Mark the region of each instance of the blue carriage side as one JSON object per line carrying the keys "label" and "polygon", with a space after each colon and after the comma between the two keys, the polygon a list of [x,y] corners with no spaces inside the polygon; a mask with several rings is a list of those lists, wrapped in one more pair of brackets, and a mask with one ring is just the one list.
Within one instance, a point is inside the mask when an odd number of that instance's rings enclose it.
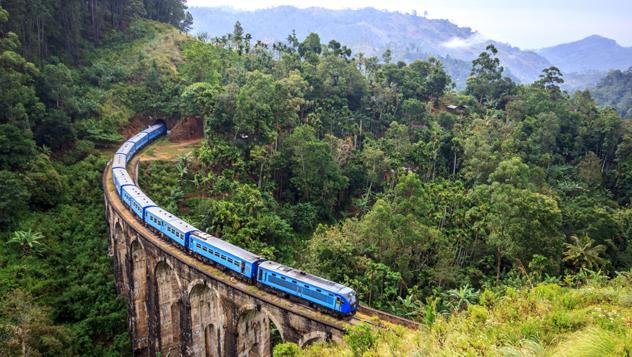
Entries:
{"label": "blue carriage side", "polygon": [[124,169],[117,168],[112,170],[113,174],[113,179],[118,195],[121,196],[122,194],[122,188],[126,186],[135,185],[134,181],[131,178],[126,170]]}
{"label": "blue carriage side", "polygon": [[147,141],[150,141],[156,137],[161,135],[165,133],[167,130],[166,126],[163,124],[155,124],[144,130],[140,133],[144,133],[148,134]]}
{"label": "blue carriage side", "polygon": [[112,163],[112,170],[119,169],[127,170],[126,169],[126,165],[127,161],[126,159],[126,155],[120,154],[115,154]]}
{"label": "blue carriage side", "polygon": [[148,134],[144,132],[140,132],[129,139],[128,142],[130,142],[134,144],[132,150],[129,154],[133,155],[147,143],[148,143],[149,139],[148,138]]}
{"label": "blue carriage side", "polygon": [[198,231],[190,234],[190,244],[189,249],[194,252],[224,267],[241,275],[250,280],[254,279],[259,265],[264,259],[246,250],[224,241],[204,232]]}
{"label": "blue carriage side", "polygon": [[357,300],[356,293],[350,288],[334,282],[294,269],[272,261],[265,261],[260,264],[258,269],[257,280],[259,283],[309,301],[313,303],[346,315],[354,313],[357,309]]}
{"label": "blue carriage side", "polygon": [[126,158],[126,162],[129,162],[133,155],[132,152],[133,146],[134,148],[134,143],[127,141],[123,143],[117,151],[116,154],[120,154],[125,156]]}
{"label": "blue carriage side", "polygon": [[198,229],[179,218],[175,217],[168,221],[164,222],[164,234],[171,239],[180,245],[184,247],[189,247],[189,237],[191,233],[198,230]]}
{"label": "blue carriage side", "polygon": [[121,196],[124,203],[128,205],[132,210],[140,219],[144,221],[145,209],[156,206],[157,205],[136,186],[129,186],[125,186],[122,188],[122,192]]}
{"label": "blue carriage side", "polygon": [[164,234],[165,224],[168,221],[176,217],[169,212],[157,206],[155,207],[151,207],[146,210],[145,218],[145,222],[150,226],[154,228],[159,232]]}

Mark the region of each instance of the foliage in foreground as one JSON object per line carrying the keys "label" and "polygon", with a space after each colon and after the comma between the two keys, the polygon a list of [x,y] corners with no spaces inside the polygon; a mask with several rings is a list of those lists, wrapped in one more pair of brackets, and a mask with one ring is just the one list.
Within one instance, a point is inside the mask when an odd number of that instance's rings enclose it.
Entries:
{"label": "foliage in foreground", "polygon": [[[522,289],[506,288],[501,292],[486,291],[479,305],[471,305],[461,312],[438,316],[434,322],[422,325],[417,331],[391,325],[384,329],[374,329],[364,325],[355,326],[340,344],[318,344],[293,354],[278,354],[284,356],[414,356],[493,355],[516,356],[531,355],[546,356],[550,355],[567,356],[622,356],[632,354],[632,272],[627,272],[610,281],[592,279],[580,288],[564,287],[558,284],[544,284]],[[280,350],[291,351],[287,346],[278,346],[274,353]]]}

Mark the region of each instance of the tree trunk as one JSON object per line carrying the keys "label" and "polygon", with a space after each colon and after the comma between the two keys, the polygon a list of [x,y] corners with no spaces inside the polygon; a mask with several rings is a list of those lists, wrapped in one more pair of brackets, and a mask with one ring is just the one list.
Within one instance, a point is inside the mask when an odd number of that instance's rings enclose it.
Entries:
{"label": "tree trunk", "polygon": [[497,257],[496,272],[496,286],[500,285],[499,284],[500,273],[501,261],[501,255],[500,248],[497,248],[497,252],[496,253]]}

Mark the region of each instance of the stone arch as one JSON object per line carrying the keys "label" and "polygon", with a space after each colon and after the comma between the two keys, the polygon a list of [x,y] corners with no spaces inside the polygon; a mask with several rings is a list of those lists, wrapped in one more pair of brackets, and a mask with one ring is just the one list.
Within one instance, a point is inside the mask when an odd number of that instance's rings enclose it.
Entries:
{"label": "stone arch", "polygon": [[155,272],[156,294],[157,300],[156,305],[158,309],[158,349],[164,355],[181,355],[181,350],[182,335],[181,326],[181,312],[182,300],[180,294],[180,285],[178,277],[170,264],[166,260],[161,260],[156,265]]}
{"label": "stone arch", "polygon": [[116,265],[117,271],[119,278],[120,283],[119,290],[121,292],[122,296],[126,298],[127,296],[128,279],[126,265],[126,247],[125,240],[126,242],[125,232],[123,226],[119,221],[114,224],[113,246],[117,264]]}
{"label": "stone arch", "polygon": [[269,312],[257,305],[253,304],[248,304],[239,309],[236,329],[237,335],[237,347],[236,345],[237,356],[241,357],[270,356],[272,352],[271,335],[271,322],[275,325],[283,340],[285,339],[281,325],[272,316]]}
{"label": "stone arch", "polygon": [[214,290],[208,286],[202,279],[197,279],[190,284],[188,292],[190,306],[192,347],[191,352],[192,356],[222,356],[222,348],[221,344],[223,331],[223,314],[218,313],[222,310],[218,306],[219,301]]}
{"label": "stone arch", "polygon": [[138,239],[134,239],[130,245],[131,265],[131,274],[133,290],[131,292],[131,297],[133,308],[134,317],[133,322],[134,336],[139,345],[136,349],[147,347],[148,331],[148,320],[149,320],[147,308],[147,256],[141,243]]}
{"label": "stone arch", "polygon": [[321,331],[312,331],[302,336],[300,340],[298,341],[298,345],[302,348],[317,342],[323,342],[327,341],[331,339],[330,335],[325,332]]}

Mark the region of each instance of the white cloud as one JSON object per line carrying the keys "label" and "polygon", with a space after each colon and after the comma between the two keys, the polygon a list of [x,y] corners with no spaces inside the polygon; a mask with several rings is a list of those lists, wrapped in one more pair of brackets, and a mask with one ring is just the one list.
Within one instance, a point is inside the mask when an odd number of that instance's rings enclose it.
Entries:
{"label": "white cloud", "polygon": [[477,46],[489,40],[484,36],[479,33],[476,33],[471,36],[467,38],[455,37],[443,43],[442,42],[442,46],[447,48],[454,49],[466,49],[472,47]]}

